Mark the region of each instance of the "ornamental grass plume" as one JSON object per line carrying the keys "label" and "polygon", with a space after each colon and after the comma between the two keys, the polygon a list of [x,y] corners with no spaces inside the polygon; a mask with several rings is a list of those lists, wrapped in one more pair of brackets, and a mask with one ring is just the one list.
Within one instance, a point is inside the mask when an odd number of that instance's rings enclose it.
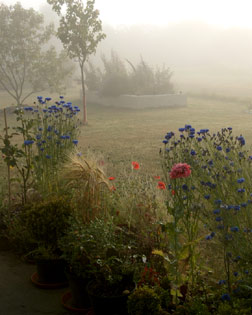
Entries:
{"label": "ornamental grass plume", "polygon": [[105,174],[98,162],[94,154],[88,152],[85,156],[76,152],[74,152],[69,156],[68,161],[64,166],[61,175],[62,179],[66,182],[66,188],[71,190],[73,194],[72,200],[74,200],[76,208],[81,211],[84,220],[86,223],[98,215],[104,213],[106,207],[105,205],[104,198],[106,191],[109,192],[111,188],[109,184],[108,178]]}

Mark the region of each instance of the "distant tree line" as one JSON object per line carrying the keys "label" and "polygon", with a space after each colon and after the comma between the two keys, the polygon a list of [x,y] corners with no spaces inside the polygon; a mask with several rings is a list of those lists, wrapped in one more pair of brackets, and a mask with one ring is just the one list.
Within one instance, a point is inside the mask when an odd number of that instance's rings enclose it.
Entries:
{"label": "distant tree line", "polygon": [[110,59],[103,54],[101,58],[103,65],[103,69],[96,67],[93,63],[88,62],[85,68],[86,82],[85,81],[88,90],[97,92],[103,96],[118,96],[123,94],[144,95],[169,94],[175,93],[174,86],[171,81],[172,73],[169,68],[164,65],[161,67],[154,68],[150,66],[141,58],[139,63],[136,65],[126,59],[124,63],[113,50],[111,53]]}

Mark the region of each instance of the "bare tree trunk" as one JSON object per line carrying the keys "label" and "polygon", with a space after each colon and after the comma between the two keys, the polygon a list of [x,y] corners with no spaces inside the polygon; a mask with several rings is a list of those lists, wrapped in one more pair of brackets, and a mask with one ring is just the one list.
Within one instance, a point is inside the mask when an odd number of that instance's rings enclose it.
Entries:
{"label": "bare tree trunk", "polygon": [[87,123],[87,114],[86,97],[85,85],[84,68],[84,62],[80,65],[81,71],[81,75],[82,91],[82,95],[83,111],[83,124],[86,125]]}

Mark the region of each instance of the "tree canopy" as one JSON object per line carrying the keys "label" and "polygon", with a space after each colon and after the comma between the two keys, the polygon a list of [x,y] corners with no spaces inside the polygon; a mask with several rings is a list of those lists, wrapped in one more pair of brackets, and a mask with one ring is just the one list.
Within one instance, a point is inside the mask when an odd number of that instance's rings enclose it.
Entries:
{"label": "tree canopy", "polygon": [[40,92],[46,89],[54,90],[59,92],[62,87],[63,79],[70,73],[70,69],[67,65],[67,55],[63,52],[58,54],[53,46],[47,49],[45,47],[53,33],[53,25],[51,24],[46,27],[43,24],[43,16],[32,9],[24,9],[19,2],[13,6],[8,6],[1,3],[0,8],[0,87],[7,91],[15,100],[17,105],[21,105],[31,94]]}
{"label": "tree canopy", "polygon": [[85,6],[82,0],[46,0],[51,5],[53,9],[60,17],[60,24],[57,33],[58,38],[60,39],[70,58],[78,62],[80,67],[83,97],[84,123],[87,123],[87,117],[85,95],[85,88],[84,65],[90,55],[95,54],[97,46],[100,41],[105,38],[105,34],[102,31],[102,23],[99,17],[99,11],[94,8],[95,0],[87,0]]}

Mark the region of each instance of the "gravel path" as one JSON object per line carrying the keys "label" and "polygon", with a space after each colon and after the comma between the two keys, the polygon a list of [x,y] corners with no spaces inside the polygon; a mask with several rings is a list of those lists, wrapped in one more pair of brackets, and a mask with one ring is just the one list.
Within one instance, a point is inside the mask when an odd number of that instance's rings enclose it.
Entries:
{"label": "gravel path", "polygon": [[9,250],[0,245],[0,315],[36,315],[38,314],[65,315],[70,313],[62,307],[60,300],[63,293],[67,291],[67,288],[61,289],[47,290],[38,288],[31,282],[30,277],[36,270],[36,266],[29,264],[23,262]]}

